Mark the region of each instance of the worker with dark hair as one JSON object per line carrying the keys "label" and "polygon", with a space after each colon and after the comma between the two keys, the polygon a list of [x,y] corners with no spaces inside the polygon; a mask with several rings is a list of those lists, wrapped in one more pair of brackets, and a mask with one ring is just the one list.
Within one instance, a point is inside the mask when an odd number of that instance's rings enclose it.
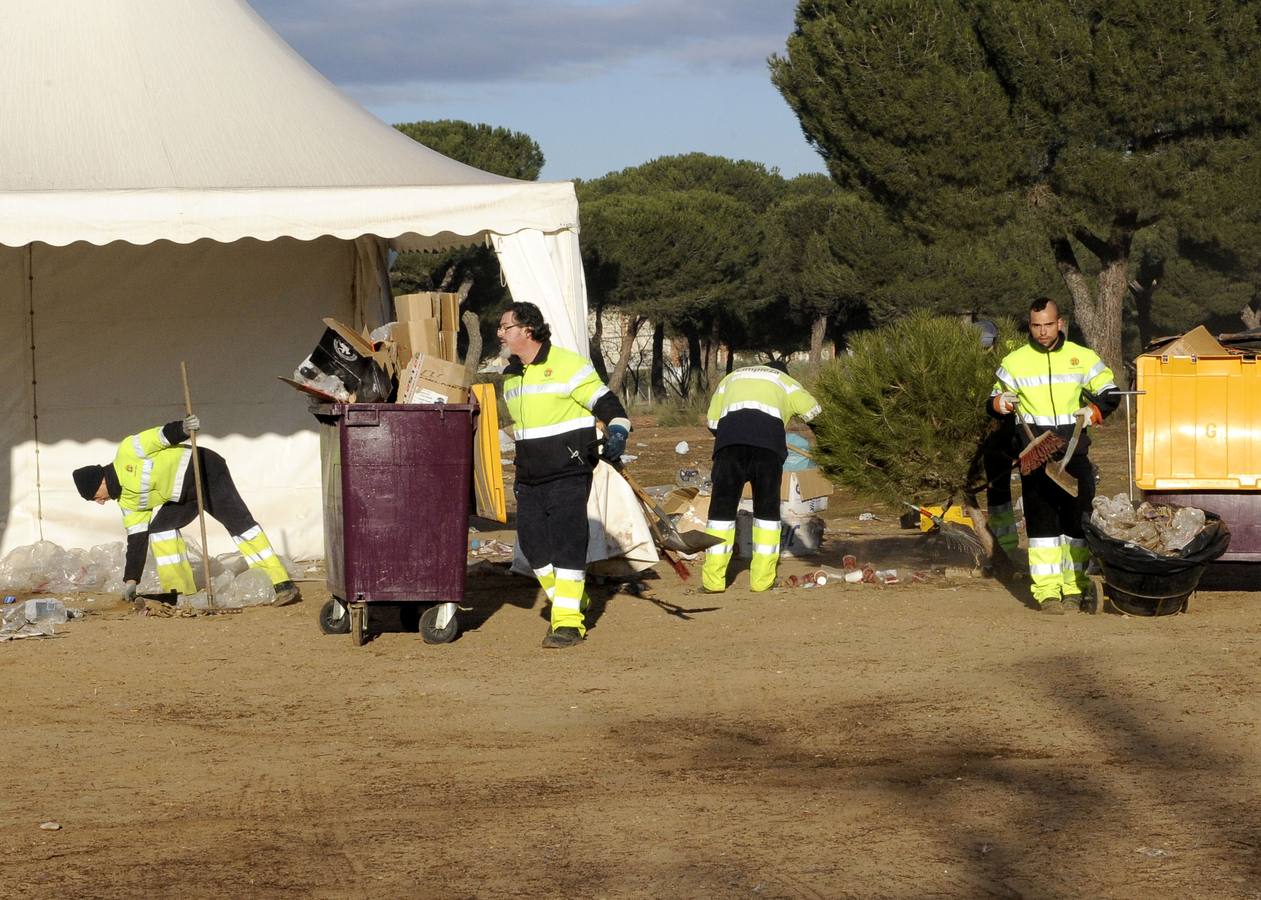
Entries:
{"label": "worker with dark hair", "polygon": [[[1001,359],[988,407],[993,416],[1017,416],[1036,435],[1049,430],[1069,439],[1078,420],[1093,426],[1117,408],[1120,398],[1113,374],[1093,350],[1066,340],[1064,322],[1053,299],[1039,298],[1030,304],[1029,341]],[[1080,608],[1082,592],[1090,585],[1085,570],[1090,556],[1081,522],[1083,513],[1090,511],[1095,491],[1095,470],[1087,455],[1089,437],[1083,432],[1077,449],[1065,469],[1079,484],[1076,499],[1056,484],[1041,466],[1022,478],[1022,493],[1029,549],[1028,554],[1033,598],[1041,611],[1054,614]]]}
{"label": "worker with dark hair", "polygon": [[737,508],[745,484],[753,485],[752,555],[749,584],[754,592],[769,590],[775,583],[780,547],[780,490],[783,464],[787,456],[786,425],[795,416],[808,423],[822,410],[813,397],[794,379],[781,370],[783,363],[737,369],[720,382],[709,405],[708,426],[715,435],[711,494],[707,532],[722,541],[707,549],[702,571],[702,588],[708,593],[718,593],[726,590],[726,571],[734,549]]}
{"label": "worker with dark hair", "polygon": [[[520,548],[551,605],[549,630],[543,641],[543,648],[568,648],[585,639],[585,573],[588,545],[587,501],[599,456],[612,462],[621,458],[631,426],[622,402],[602,382],[589,361],[575,352],[552,345],[550,329],[537,305],[516,301],[501,316],[498,333],[508,364],[504,371],[504,398],[513,423],[516,444],[514,493],[517,500],[517,531]],[[603,450],[600,454],[595,422],[598,418],[605,426]]]}
{"label": "worker with dark hair", "polygon": [[[162,589],[188,595],[197,592],[181,529],[198,517],[191,448],[181,443],[200,428],[199,416],[193,415],[132,435],[121,441],[112,464],[84,466],[73,471],[73,480],[81,497],[102,505],[111,499],[119,502],[127,535],[124,598],[134,600],[149,548],[153,551]],[[267,572],[276,595],[272,605],[281,606],[300,600],[300,593],[238,493],[222,455],[200,446],[197,450],[205,491],[204,510],[226,527],[249,566]]]}

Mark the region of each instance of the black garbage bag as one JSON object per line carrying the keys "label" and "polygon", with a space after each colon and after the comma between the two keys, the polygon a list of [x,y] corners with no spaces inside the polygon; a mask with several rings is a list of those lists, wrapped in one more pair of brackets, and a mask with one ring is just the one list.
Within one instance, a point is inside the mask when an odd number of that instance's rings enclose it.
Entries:
{"label": "black garbage bag", "polygon": [[1103,570],[1106,594],[1118,608],[1133,615],[1150,616],[1170,614],[1185,609],[1189,596],[1196,588],[1207,564],[1220,557],[1229,548],[1230,530],[1217,514],[1205,511],[1206,526],[1190,543],[1175,555],[1161,555],[1138,545],[1111,537],[1093,524],[1089,513],[1083,514],[1082,524],[1088,546]]}

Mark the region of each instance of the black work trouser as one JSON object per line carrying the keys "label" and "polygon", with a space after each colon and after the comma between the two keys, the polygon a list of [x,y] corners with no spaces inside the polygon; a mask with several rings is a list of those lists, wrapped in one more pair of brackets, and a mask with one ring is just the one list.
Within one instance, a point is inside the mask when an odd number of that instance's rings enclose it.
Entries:
{"label": "black work trouser", "polygon": [[780,455],[769,449],[744,445],[728,445],[714,453],[711,478],[712,490],[709,508],[709,519],[715,521],[735,521],[743,488],[746,483],[752,485],[754,518],[777,522],[780,518],[780,498],[783,464]]}
{"label": "black work trouser", "polygon": [[[230,535],[238,537],[257,525],[235,486],[225,460],[216,451],[198,447],[197,452],[201,466],[205,511],[223,525]],[[197,506],[195,490],[195,474],[190,463],[179,498],[163,505],[153,517],[149,525],[150,533],[180,529],[197,519]]]}
{"label": "black work trouser", "polygon": [[592,482],[592,475],[582,476],[572,476],[534,485],[517,483],[514,487],[517,504],[517,535],[524,557],[534,570],[549,566],[568,569],[585,569],[589,533],[587,517],[587,504]]}

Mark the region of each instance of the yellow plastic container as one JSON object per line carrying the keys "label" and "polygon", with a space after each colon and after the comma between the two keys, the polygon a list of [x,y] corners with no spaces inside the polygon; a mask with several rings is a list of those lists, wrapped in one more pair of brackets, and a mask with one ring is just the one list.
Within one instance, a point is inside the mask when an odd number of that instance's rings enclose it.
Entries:
{"label": "yellow plastic container", "polygon": [[[971,518],[965,515],[960,507],[952,505],[943,515],[941,506],[926,506],[922,509],[941,518],[943,522],[960,524],[973,529],[973,524]],[[937,526],[929,516],[921,513],[919,525],[922,532],[930,531]]]}
{"label": "yellow plastic container", "polygon": [[1137,358],[1137,390],[1145,392],[1137,398],[1135,482],[1140,489],[1151,491],[1261,490],[1261,368],[1257,361],[1234,356],[1214,357],[1144,355]]}

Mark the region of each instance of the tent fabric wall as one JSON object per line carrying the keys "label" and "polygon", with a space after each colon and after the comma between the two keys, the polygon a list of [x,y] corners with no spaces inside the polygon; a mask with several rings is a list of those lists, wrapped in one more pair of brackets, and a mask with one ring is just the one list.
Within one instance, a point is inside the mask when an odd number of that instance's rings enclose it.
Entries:
{"label": "tent fabric wall", "polygon": [[[6,86],[0,116],[0,228],[0,374],[12,388],[0,402],[0,552],[42,537],[75,547],[120,538],[116,510],[85,505],[74,493],[68,472],[84,462],[107,462],[119,438],[180,414],[179,359],[187,359],[207,444],[226,455],[249,505],[279,548],[297,557],[322,553],[317,439],[303,400],[273,377],[291,372],[319,338],[322,315],[374,326],[388,317],[385,249],[436,250],[493,240],[512,296],[538,302],[554,326],[557,344],[587,355],[585,287],[578,247],[578,208],[573,184],[523,182],[476,170],[420,145],[370,115],[301,59],[241,0],[60,0],[9,0],[0,34],[0,78]],[[228,549],[219,530],[212,528],[212,549]]]}
{"label": "tent fabric wall", "polygon": [[587,301],[576,232],[570,231],[557,234],[544,234],[537,231],[525,231],[507,235],[492,235],[492,244],[498,256],[505,279],[514,300],[534,302],[541,310],[551,329],[553,343],[590,357],[590,346],[587,337]]}
{"label": "tent fabric wall", "polygon": [[[360,318],[353,299],[357,255],[354,243],[327,238],[312,242],[295,241],[134,245],[31,247],[35,350],[32,358],[27,341],[8,340],[0,351],[0,374],[8,385],[35,385],[39,419],[18,391],[15,412],[0,419],[0,446],[8,449],[0,475],[0,496],[9,495],[0,552],[44,538],[70,547],[123,539],[117,507],[86,504],[75,492],[69,473],[79,465],[110,462],[118,440],[131,433],[183,416],[179,363],[187,360],[194,404],[205,425],[201,442],[225,456],[244,500],[280,550],[300,559],[323,556],[318,438],[304,398],[275,377],[289,374],[319,340],[325,314],[349,321]],[[26,332],[22,311],[25,249],[0,249],[0,321]],[[221,527],[210,522],[211,549],[217,553],[233,549]],[[31,431],[38,421],[38,444]]]}

